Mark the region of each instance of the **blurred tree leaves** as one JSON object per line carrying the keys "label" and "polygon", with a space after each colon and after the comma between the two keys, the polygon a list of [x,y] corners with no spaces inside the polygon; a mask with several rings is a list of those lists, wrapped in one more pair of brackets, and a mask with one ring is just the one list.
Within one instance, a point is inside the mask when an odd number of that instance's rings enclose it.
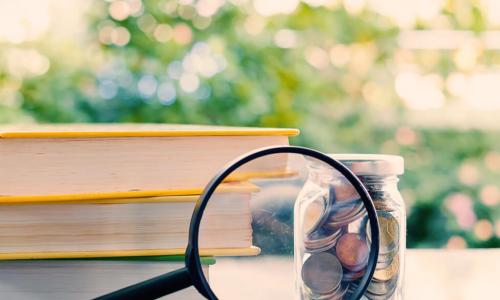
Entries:
{"label": "blurred tree leaves", "polygon": [[[456,217],[448,208],[450,194],[460,193],[470,198],[477,218],[489,220],[493,226],[499,226],[500,204],[489,206],[480,201],[482,188],[490,183],[498,186],[500,170],[489,169],[485,157],[500,152],[498,132],[450,129],[418,128],[408,122],[406,109],[394,91],[394,78],[398,63],[411,57],[422,70],[446,76],[457,69],[450,53],[431,51],[413,54],[398,49],[397,38],[400,29],[393,20],[366,9],[353,14],[340,5],[329,7],[314,7],[301,3],[293,13],[265,17],[256,13],[249,1],[239,6],[228,2],[213,12],[200,14],[196,2],[156,0],[132,0],[123,2],[129,9],[121,12],[113,2],[96,1],[89,13],[89,37],[79,45],[51,51],[40,47],[41,51],[50,58],[50,69],[42,76],[18,78],[2,69],[0,73],[0,88],[14,90],[0,102],[0,122],[158,122],[280,127],[298,127],[303,133],[291,142],[329,152],[391,153],[405,156],[406,174],[402,177],[400,186],[409,207],[408,228],[408,247],[444,247],[452,236],[461,236],[471,247],[500,247],[500,239],[493,233],[489,239],[479,239],[473,229],[457,226]],[[441,12],[442,22],[451,24],[452,28],[481,32],[487,27],[481,9],[475,3],[466,11],[455,1],[449,1]],[[465,162],[478,171],[481,177],[473,184],[464,184],[458,175]],[[484,59],[491,62],[500,61],[499,57],[487,52]],[[421,29],[432,28],[420,19],[415,27]]]}

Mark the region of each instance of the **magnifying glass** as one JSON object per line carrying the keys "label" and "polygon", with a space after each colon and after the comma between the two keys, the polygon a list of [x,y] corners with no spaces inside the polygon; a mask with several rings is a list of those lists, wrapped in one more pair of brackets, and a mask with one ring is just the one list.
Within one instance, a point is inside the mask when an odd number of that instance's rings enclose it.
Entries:
{"label": "magnifying glass", "polygon": [[[289,146],[280,146],[261,149],[242,156],[231,163],[211,180],[197,202],[191,221],[184,268],[141,282],[97,298],[101,300],[120,299],[157,299],[193,285],[204,297],[211,299],[360,299],[367,288],[375,270],[379,247],[379,231],[377,217],[371,198],[359,179],[344,165],[322,153],[308,148]],[[207,249],[220,249],[235,255],[226,257],[215,257],[216,263],[204,271],[201,258]]]}

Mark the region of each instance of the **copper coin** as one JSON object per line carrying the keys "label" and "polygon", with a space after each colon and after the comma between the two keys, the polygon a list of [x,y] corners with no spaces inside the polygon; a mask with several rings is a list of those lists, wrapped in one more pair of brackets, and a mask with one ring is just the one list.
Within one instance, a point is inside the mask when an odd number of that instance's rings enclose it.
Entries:
{"label": "copper coin", "polygon": [[339,181],[340,182],[333,185],[333,189],[330,189],[330,194],[333,190],[335,198],[335,202],[339,203],[351,201],[355,200],[360,199],[360,195],[351,183],[344,179]]}
{"label": "copper coin", "polygon": [[357,234],[353,233],[347,233],[340,238],[337,243],[336,248],[336,252],[337,256],[344,267],[350,270],[357,271],[365,267],[368,261],[369,249],[366,241]]}
{"label": "copper coin", "polygon": [[334,255],[326,252],[316,254],[312,254],[303,264],[301,273],[303,281],[308,288],[313,292],[319,294],[326,294],[330,293],[338,288],[342,280],[343,273],[342,266],[339,261]]}
{"label": "copper coin", "polygon": [[345,273],[344,272],[343,281],[352,281],[356,280],[360,278],[364,275],[365,271],[363,268],[361,271],[354,272],[352,271]]}

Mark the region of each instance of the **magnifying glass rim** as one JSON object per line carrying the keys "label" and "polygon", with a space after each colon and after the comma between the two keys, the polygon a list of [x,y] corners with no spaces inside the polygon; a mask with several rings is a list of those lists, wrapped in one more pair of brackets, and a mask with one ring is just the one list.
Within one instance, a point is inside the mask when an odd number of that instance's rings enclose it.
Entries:
{"label": "magnifying glass rim", "polygon": [[285,154],[289,153],[305,155],[315,158],[328,164],[337,170],[351,182],[356,190],[359,194],[366,208],[370,222],[371,238],[371,249],[366,269],[370,271],[365,273],[359,283],[360,288],[357,289],[356,293],[351,295],[353,299],[360,299],[366,290],[375,270],[378,257],[379,247],[379,226],[376,211],[371,198],[368,192],[357,176],[348,169],[345,165],[323,153],[309,148],[296,146],[274,146],[272,147],[262,148],[241,156],[230,163],[222,170],[208,183],[196,204],[191,221],[190,225],[188,246],[186,250],[186,265],[192,278],[193,284],[201,294],[210,299],[218,299],[212,290],[203,272],[201,263],[199,259],[199,248],[198,241],[200,224],[207,204],[215,190],[223,181],[229,175],[235,170],[246,163],[261,157],[274,154]]}

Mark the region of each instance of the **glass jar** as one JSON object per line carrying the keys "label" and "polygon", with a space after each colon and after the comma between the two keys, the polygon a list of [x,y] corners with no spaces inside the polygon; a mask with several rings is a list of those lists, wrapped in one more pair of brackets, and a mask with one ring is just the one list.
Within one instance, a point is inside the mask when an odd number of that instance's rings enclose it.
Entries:
{"label": "glass jar", "polygon": [[[339,172],[311,160],[308,165],[308,177],[295,203],[294,214],[294,248],[297,299],[350,299],[358,288],[367,269],[368,255],[372,251],[368,215],[363,203],[352,185]],[[373,201],[379,222],[379,254],[375,272],[364,295],[367,299],[401,299],[405,244],[406,220],[403,200],[397,188],[398,175],[403,173],[403,159],[397,156],[377,155],[350,155],[332,155],[357,175],[365,186]]]}
{"label": "glass jar", "polygon": [[373,201],[378,217],[380,233],[380,246],[376,270],[365,294],[368,299],[403,299],[403,284],[406,241],[406,212],[404,202],[397,185],[399,178],[404,172],[404,161],[402,157],[391,155],[353,154],[330,155],[331,157],[338,160],[350,169],[362,182],[368,191]]}

